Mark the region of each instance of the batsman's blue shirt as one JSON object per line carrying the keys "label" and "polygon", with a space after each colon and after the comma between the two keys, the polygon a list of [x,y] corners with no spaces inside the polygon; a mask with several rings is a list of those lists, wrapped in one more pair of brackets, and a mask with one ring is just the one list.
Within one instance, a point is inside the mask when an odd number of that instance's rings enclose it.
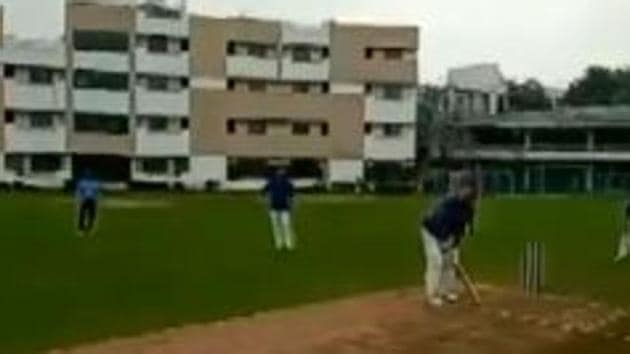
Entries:
{"label": "batsman's blue shirt", "polygon": [[294,188],[288,177],[275,175],[270,177],[264,190],[269,199],[270,206],[271,210],[286,211],[291,209],[292,201],[294,194]]}
{"label": "batsman's blue shirt", "polygon": [[89,200],[97,201],[100,193],[100,184],[97,180],[93,179],[83,179],[78,182],[77,187],[77,194],[78,198],[82,201]]}
{"label": "batsman's blue shirt", "polygon": [[444,200],[430,213],[425,218],[422,225],[436,238],[441,242],[446,242],[454,238],[455,244],[460,242],[466,231],[466,226],[471,225],[474,217],[474,209],[471,203],[456,197],[449,197]]}

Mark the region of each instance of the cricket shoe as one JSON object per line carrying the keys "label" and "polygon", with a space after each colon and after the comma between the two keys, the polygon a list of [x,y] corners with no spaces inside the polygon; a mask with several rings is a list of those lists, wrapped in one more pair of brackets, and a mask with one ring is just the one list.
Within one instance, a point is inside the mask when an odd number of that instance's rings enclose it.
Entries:
{"label": "cricket shoe", "polygon": [[427,301],[430,306],[434,308],[440,308],[444,306],[444,302],[443,299],[437,296],[430,296],[432,297],[428,297]]}

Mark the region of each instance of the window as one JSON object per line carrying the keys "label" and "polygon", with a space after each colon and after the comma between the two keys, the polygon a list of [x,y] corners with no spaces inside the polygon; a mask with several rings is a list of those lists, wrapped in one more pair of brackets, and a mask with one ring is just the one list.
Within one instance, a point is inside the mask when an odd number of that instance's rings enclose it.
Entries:
{"label": "window", "polygon": [[402,60],[403,58],[404,51],[401,49],[393,49],[389,48],[391,49],[384,49],[384,56],[386,60]]}
{"label": "window", "polygon": [[151,132],[164,132],[168,131],[169,127],[169,119],[165,117],[149,117],[148,120],[148,130]]}
{"label": "window", "polygon": [[330,51],[328,47],[324,47],[323,49],[322,47],[322,57],[325,58],[329,58],[330,56]]}
{"label": "window", "polygon": [[262,81],[250,81],[248,84],[248,90],[251,92],[265,92],[267,87],[266,88],[266,83]]}
{"label": "window", "polygon": [[251,135],[265,135],[267,131],[267,127],[266,122],[262,121],[251,121],[247,123],[248,134]]}
{"label": "window", "polygon": [[294,123],[292,126],[292,134],[295,135],[302,136],[306,136],[310,134],[310,125],[307,123]]}
{"label": "window", "polygon": [[13,78],[15,75],[15,67],[16,66],[7,64],[4,68],[4,77],[7,78]]}
{"label": "window", "polygon": [[114,135],[121,135],[128,134],[129,130],[129,120],[127,116],[110,115],[88,114],[79,113],[75,115],[74,119],[75,121],[75,131],[83,133],[104,133]]}
{"label": "window", "polygon": [[190,124],[189,119],[187,118],[182,118],[180,122],[180,129],[186,131],[184,130],[189,130]]}
{"label": "window", "polygon": [[227,121],[226,126],[227,133],[231,135],[236,133],[236,121],[233,119],[231,119]]}
{"label": "window", "polygon": [[383,135],[388,138],[392,138],[401,136],[402,134],[402,125],[398,124],[384,124],[383,127]]}
{"label": "window", "polygon": [[292,49],[292,60],[295,62],[311,62],[311,52],[310,48],[306,47],[297,47]]}
{"label": "window", "polygon": [[383,98],[387,100],[401,100],[403,97],[403,89],[401,86],[393,85],[385,85],[387,86],[383,86]]}
{"label": "window", "polygon": [[325,94],[329,93],[330,91],[330,84],[328,83],[323,83],[322,86],[322,90],[321,92]]}
{"label": "window", "polygon": [[365,94],[369,94],[368,95],[372,93],[373,89],[373,85],[371,84],[366,84],[365,87]]}
{"label": "window", "polygon": [[187,158],[177,158],[174,160],[175,166],[175,172],[176,176],[180,176],[190,171],[190,160]]}
{"label": "window", "polygon": [[182,89],[185,89],[189,87],[190,83],[188,78],[181,78],[180,83]]}
{"label": "window", "polygon": [[128,34],[123,32],[105,31],[75,30],[73,33],[73,42],[75,50],[90,51],[102,51],[125,52],[129,51],[129,38]]}
{"label": "window", "polygon": [[128,90],[128,74],[108,73],[90,70],[80,70],[75,73],[74,80],[74,85],[76,88],[89,89],[103,89],[117,91],[124,91]]}
{"label": "window", "polygon": [[36,67],[33,67],[28,69],[29,82],[33,84],[51,84],[53,81],[53,72],[48,69]]}
{"label": "window", "polygon": [[15,121],[15,112],[13,111],[5,111],[5,123],[8,124],[13,124]]}
{"label": "window", "polygon": [[139,8],[145,13],[148,18],[165,19],[180,19],[182,15],[180,9],[166,7],[162,5],[158,4],[153,4],[149,2],[140,5]]}
{"label": "window", "polygon": [[169,79],[168,77],[160,76],[147,76],[146,79],[147,85],[147,89],[151,91],[168,91],[169,89]]}
{"label": "window", "polygon": [[168,173],[168,159],[162,158],[150,158],[141,160],[141,167],[142,171],[148,174],[162,175]]}
{"label": "window", "polygon": [[227,82],[227,88],[229,91],[233,91],[234,90],[236,85],[235,80],[229,79]]}
{"label": "window", "polygon": [[37,129],[48,129],[53,127],[54,123],[54,118],[52,114],[46,113],[31,113],[29,116],[29,124],[30,128]]}
{"label": "window", "polygon": [[50,173],[59,171],[62,167],[62,160],[60,156],[52,155],[35,155],[31,157],[31,168],[34,173]]}
{"label": "window", "polygon": [[327,123],[322,123],[320,128],[321,130],[321,135],[324,136],[328,136],[329,134],[329,124]]}
{"label": "window", "polygon": [[259,58],[263,58],[263,59],[267,57],[267,46],[263,45],[255,44],[251,44],[247,46],[247,52],[248,56],[256,57]]}
{"label": "window", "polygon": [[232,41],[231,41],[227,43],[226,49],[227,55],[235,55],[236,53],[236,43],[235,43]]}
{"label": "window", "polygon": [[293,93],[308,94],[310,91],[310,85],[307,83],[296,83],[292,85],[292,89]]}
{"label": "window", "polygon": [[168,53],[169,51],[169,45],[168,37],[164,36],[154,35],[148,37],[148,51],[152,53]]}
{"label": "window", "polygon": [[365,53],[365,58],[368,59],[372,59],[374,55],[374,51],[373,48],[366,48]]}
{"label": "window", "polygon": [[18,175],[19,176],[25,175],[24,174],[24,157],[21,155],[6,155],[5,158],[5,166],[7,170],[12,171]]}
{"label": "window", "polygon": [[371,123],[367,123],[366,125],[365,123],[364,132],[365,130],[365,135],[371,135],[373,129],[373,125]]}
{"label": "window", "polygon": [[190,48],[190,44],[188,39],[182,39],[180,43],[180,50],[183,52],[189,52]]}

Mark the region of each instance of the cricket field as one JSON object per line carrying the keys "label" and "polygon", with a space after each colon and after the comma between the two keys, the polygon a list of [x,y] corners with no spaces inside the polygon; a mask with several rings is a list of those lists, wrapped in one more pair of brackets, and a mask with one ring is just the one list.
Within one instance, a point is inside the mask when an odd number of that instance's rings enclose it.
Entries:
{"label": "cricket field", "polygon": [[[299,245],[296,253],[275,253],[272,248],[270,229],[264,204],[257,196],[231,195],[136,194],[107,196],[100,212],[98,229],[92,238],[80,238],[75,231],[74,207],[71,197],[58,194],[5,194],[0,197],[0,215],[3,225],[0,240],[0,353],[25,354],[98,342],[112,338],[127,337],[193,324],[206,323],[268,311],[414,287],[421,285],[422,271],[418,240],[419,217],[431,200],[419,196],[395,197],[308,195],[299,198],[295,219]],[[520,197],[516,198],[489,198],[482,201],[476,234],[467,240],[464,249],[464,262],[478,282],[497,288],[518,289],[520,255],[527,240],[544,242],[547,253],[547,291],[559,297],[581,299],[600,307],[630,308],[630,262],[612,263],[622,225],[621,200],[583,197]],[[614,336],[623,342],[623,329],[617,323]],[[502,317],[511,317],[513,311],[495,307]],[[324,352],[346,353],[329,349]]]}

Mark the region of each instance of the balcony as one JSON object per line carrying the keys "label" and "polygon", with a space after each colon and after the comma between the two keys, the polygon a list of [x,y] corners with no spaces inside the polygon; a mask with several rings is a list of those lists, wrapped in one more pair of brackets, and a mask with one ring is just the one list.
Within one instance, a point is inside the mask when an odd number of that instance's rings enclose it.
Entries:
{"label": "balcony", "polygon": [[76,51],[74,57],[74,67],[80,69],[88,69],[111,72],[130,72],[130,55],[126,52],[111,52],[89,51]]}
{"label": "balcony", "polygon": [[182,131],[174,133],[168,132],[164,132],[160,133],[156,132],[151,132],[144,128],[138,128],[136,135],[136,154],[139,156],[188,156],[190,153],[190,135],[188,131]]}
{"label": "balcony", "polygon": [[66,151],[66,128],[61,125],[56,125],[52,128],[48,129],[43,129],[23,128],[19,127],[14,124],[7,124],[5,127],[5,148],[7,152],[22,153],[60,153]]}
{"label": "balcony", "polygon": [[294,62],[290,56],[288,57],[284,57],[282,61],[282,74],[281,78],[284,80],[297,81],[328,81],[330,74],[330,60],[328,59],[315,62]]}
{"label": "balcony", "polygon": [[129,115],[130,111],[130,94],[126,91],[113,91],[98,89],[74,89],[73,93],[74,97],[74,105],[75,111],[82,112],[88,112],[108,114]]}
{"label": "balcony", "polygon": [[393,137],[387,137],[374,132],[364,138],[364,144],[365,158],[374,160],[397,161],[411,160],[415,158],[415,152],[416,142],[415,131],[412,125],[407,125],[402,130],[401,135]]}
{"label": "balcony", "polygon": [[165,35],[175,37],[189,37],[189,23],[188,19],[185,15],[181,18],[158,18],[148,17],[143,13],[139,13],[137,20],[137,32],[141,34],[158,35]]}
{"label": "balcony", "polygon": [[149,91],[145,89],[137,89],[137,113],[141,115],[159,115],[182,116],[186,117],[189,116],[190,110],[190,97],[188,89],[176,92]]}
{"label": "balcony", "polygon": [[187,77],[190,75],[189,70],[189,53],[169,54],[150,53],[145,49],[137,49],[136,53],[137,67],[137,71],[140,73],[149,73],[166,75]]}
{"label": "balcony", "polygon": [[75,153],[91,155],[114,155],[131,156],[133,153],[133,140],[131,135],[111,135],[103,133],[72,132],[69,137],[69,141],[70,151]]}
{"label": "balcony", "polygon": [[366,100],[366,120],[369,122],[390,123],[405,122],[415,122],[416,118],[416,101],[414,97],[404,97],[404,99],[398,100],[392,100],[380,99],[370,95]]}
{"label": "balcony", "polygon": [[278,78],[279,65],[277,60],[272,58],[263,58],[251,56],[228,56],[226,60],[227,76],[232,77],[274,80]]}
{"label": "balcony", "polygon": [[46,85],[19,83],[14,80],[5,80],[5,87],[6,107],[15,110],[64,111],[66,104],[66,100],[65,87],[64,83],[58,83],[50,85]]}

